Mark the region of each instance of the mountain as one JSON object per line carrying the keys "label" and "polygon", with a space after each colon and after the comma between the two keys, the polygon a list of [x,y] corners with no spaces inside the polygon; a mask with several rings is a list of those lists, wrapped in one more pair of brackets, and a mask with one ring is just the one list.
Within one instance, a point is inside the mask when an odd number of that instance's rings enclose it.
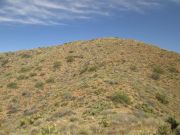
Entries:
{"label": "mountain", "polygon": [[86,41],[79,41],[67,43],[53,47],[39,48],[31,50],[3,53],[0,54],[0,135],[149,135],[153,134],[158,135],[163,135],[178,134],[180,130],[177,123],[180,119],[180,54],[174,52],[170,52],[151,45],[146,44],[138,41],[114,38],[103,38]]}

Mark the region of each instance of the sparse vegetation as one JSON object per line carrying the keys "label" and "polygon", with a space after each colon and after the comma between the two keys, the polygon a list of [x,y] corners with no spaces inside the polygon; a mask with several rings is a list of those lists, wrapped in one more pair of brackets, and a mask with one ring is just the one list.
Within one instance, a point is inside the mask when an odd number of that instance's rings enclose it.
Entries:
{"label": "sparse vegetation", "polygon": [[[179,102],[180,96],[179,91],[180,87],[179,83],[180,75],[179,63],[180,59],[179,54],[161,50],[161,49],[137,41],[115,38],[107,38],[103,39],[97,39],[89,41],[80,41],[68,43],[66,45],[43,48],[38,48],[34,50],[26,51],[18,51],[14,53],[0,53],[0,134],[5,135],[79,135],[148,135],[179,135],[180,104]],[[174,116],[169,119],[168,116]]]}

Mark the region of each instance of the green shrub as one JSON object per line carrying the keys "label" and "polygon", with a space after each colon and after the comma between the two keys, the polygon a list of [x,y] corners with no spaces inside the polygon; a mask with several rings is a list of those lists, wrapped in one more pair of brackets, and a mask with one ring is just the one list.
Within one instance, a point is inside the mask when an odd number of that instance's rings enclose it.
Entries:
{"label": "green shrub", "polygon": [[66,59],[67,62],[73,62],[75,60],[73,56],[67,56]]}
{"label": "green shrub", "polygon": [[28,78],[28,77],[24,75],[21,75],[16,78],[19,80],[29,79]]}
{"label": "green shrub", "polygon": [[80,70],[80,74],[81,74],[85,73],[88,69],[88,67],[86,66],[84,67]]}
{"label": "green shrub", "polygon": [[13,82],[9,83],[7,85],[8,88],[13,89],[17,89],[18,87],[17,88],[17,83]]}
{"label": "green shrub", "polygon": [[20,70],[21,73],[24,73],[30,71],[30,68],[28,67],[22,67]]}
{"label": "green shrub", "polygon": [[53,63],[53,68],[56,69],[60,68],[61,64],[61,62],[57,61]]}
{"label": "green shrub", "polygon": [[7,63],[8,65],[9,60],[7,59],[2,59],[1,62],[1,66],[3,66],[4,67]]}
{"label": "green shrub", "polygon": [[31,58],[31,55],[29,54],[23,53],[25,54],[21,54],[21,58]]}
{"label": "green shrub", "polygon": [[154,80],[159,80],[160,79],[160,75],[157,73],[152,73],[151,78]]}
{"label": "green shrub", "polygon": [[171,67],[167,69],[172,73],[178,73],[178,71],[175,67]]}
{"label": "green shrub", "polygon": [[154,73],[163,74],[164,72],[164,70],[159,67],[154,67],[153,70]]}
{"label": "green shrub", "polygon": [[130,104],[131,102],[130,101],[130,97],[129,99],[128,95],[123,92],[116,92],[111,96],[111,100],[116,103]]}
{"label": "green shrub", "polygon": [[36,88],[43,89],[44,87],[44,83],[40,82],[37,82],[35,85]]}
{"label": "green shrub", "polygon": [[137,71],[137,67],[135,65],[131,65],[130,68],[130,70],[135,71]]}
{"label": "green shrub", "polygon": [[37,76],[37,73],[30,73],[29,76],[32,77]]}
{"label": "green shrub", "polygon": [[156,99],[163,104],[168,104],[168,101],[166,95],[158,93],[156,95]]}
{"label": "green shrub", "polygon": [[179,123],[177,121],[174,117],[170,117],[165,121],[167,122],[171,125],[171,129],[174,130],[178,127]]}
{"label": "green shrub", "polygon": [[55,82],[54,78],[50,78],[46,80],[46,83],[54,83]]}
{"label": "green shrub", "polygon": [[171,132],[170,128],[166,125],[162,125],[160,126],[159,126],[157,130],[156,135],[170,135],[171,133]]}
{"label": "green shrub", "polygon": [[93,72],[97,70],[97,67],[95,66],[91,66],[93,67],[89,67],[88,71],[91,72]]}
{"label": "green shrub", "polygon": [[53,125],[49,125],[45,127],[42,127],[41,130],[41,135],[51,135],[56,133],[56,135],[58,131],[57,128]]}

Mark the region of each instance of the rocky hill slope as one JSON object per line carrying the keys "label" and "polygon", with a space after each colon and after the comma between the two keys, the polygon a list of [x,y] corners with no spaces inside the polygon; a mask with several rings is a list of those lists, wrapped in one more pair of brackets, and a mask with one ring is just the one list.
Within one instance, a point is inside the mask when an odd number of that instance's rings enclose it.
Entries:
{"label": "rocky hill slope", "polygon": [[174,126],[180,118],[180,55],[176,53],[168,51],[137,41],[113,38],[105,38],[93,40],[72,42],[57,46],[45,48],[41,48],[25,51],[21,51],[5,53],[0,53],[0,135],[148,135],[152,134],[161,135],[167,135],[160,133],[174,134],[178,132],[178,127]]}

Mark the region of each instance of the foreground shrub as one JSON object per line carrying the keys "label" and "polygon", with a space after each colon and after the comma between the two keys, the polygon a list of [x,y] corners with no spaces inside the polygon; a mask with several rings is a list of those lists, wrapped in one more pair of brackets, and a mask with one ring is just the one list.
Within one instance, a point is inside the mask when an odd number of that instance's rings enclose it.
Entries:
{"label": "foreground shrub", "polygon": [[157,129],[156,135],[170,135],[171,133],[171,131],[169,127],[170,126],[164,125],[160,126],[159,125],[158,131]]}
{"label": "foreground shrub", "polygon": [[179,123],[177,121],[174,117],[170,117],[165,121],[167,122],[171,125],[171,129],[174,130],[178,127]]}

